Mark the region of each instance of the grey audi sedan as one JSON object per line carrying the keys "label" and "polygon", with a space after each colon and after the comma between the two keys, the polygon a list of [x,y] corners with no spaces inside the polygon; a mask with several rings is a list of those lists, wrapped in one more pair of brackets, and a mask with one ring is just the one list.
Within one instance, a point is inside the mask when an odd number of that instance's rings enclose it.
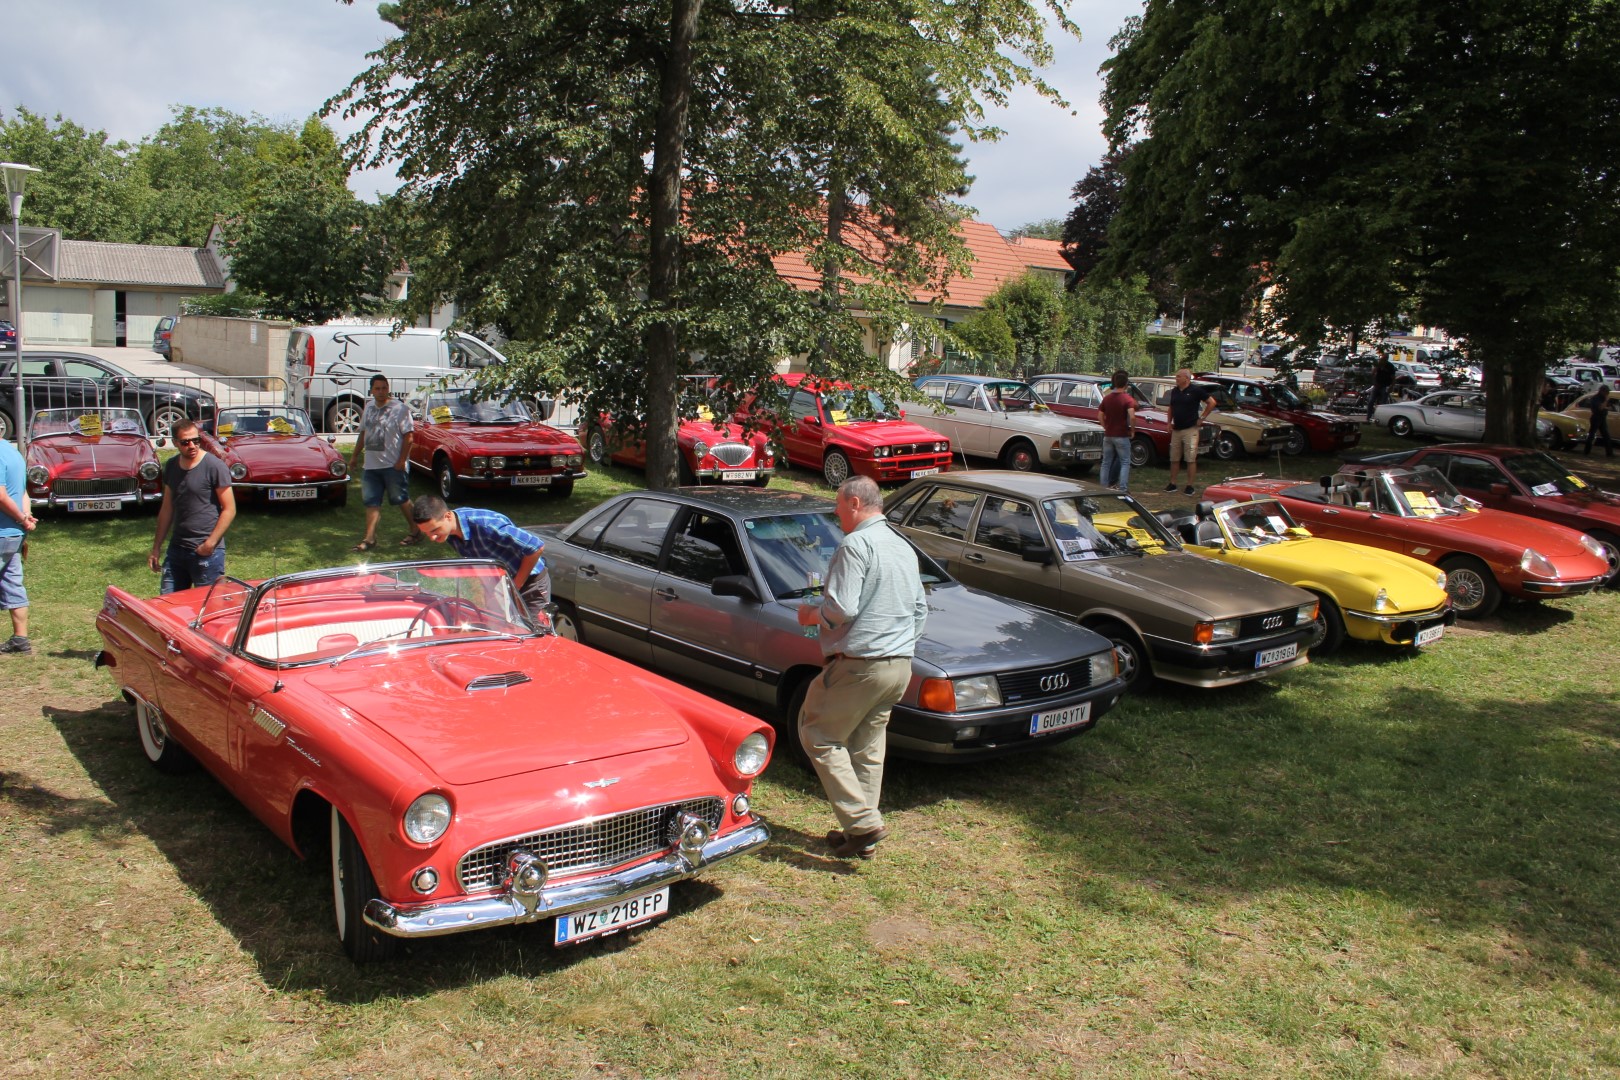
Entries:
{"label": "grey audi sedan", "polygon": [[[568,526],[534,529],[545,541],[558,633],[644,665],[756,700],[789,718],[787,748],[797,750],[793,729],[808,682],[822,670],[821,647],[797,625],[797,608],[822,580],[841,535],[831,500],[792,491],[711,488],[627,493],[611,498]],[[1047,612],[962,586],[920,551],[917,558],[929,605],[928,621],[914,658],[912,682],[891,716],[887,744],[896,755],[933,761],[961,761],[1041,748],[1090,729],[1124,692],[1116,657],[1108,639]]]}

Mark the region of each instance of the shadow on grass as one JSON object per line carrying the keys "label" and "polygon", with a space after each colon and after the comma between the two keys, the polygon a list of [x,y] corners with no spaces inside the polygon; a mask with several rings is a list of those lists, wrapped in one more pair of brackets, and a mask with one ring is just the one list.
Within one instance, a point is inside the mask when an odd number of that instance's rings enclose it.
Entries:
{"label": "shadow on grass", "polygon": [[552,945],[552,921],[403,942],[392,962],[356,968],[343,953],[334,928],[326,851],[312,851],[303,863],[204,770],[174,777],[153,770],[140,750],[129,705],[116,699],[91,710],[45,709],[46,716],[106,799],[75,799],[57,795],[17,772],[0,772],[0,802],[52,835],[77,832],[113,852],[136,834],[149,840],[168,862],[185,888],[209,908],[215,919],[252,956],[266,982],[283,990],[318,989],[337,1002],[362,1003],[382,998],[428,996],[454,986],[475,984],[504,976],[541,977],[631,944],[641,935],[723,897],[721,885],[701,879],[678,883],[671,892],[671,915],[648,926],[562,948]]}

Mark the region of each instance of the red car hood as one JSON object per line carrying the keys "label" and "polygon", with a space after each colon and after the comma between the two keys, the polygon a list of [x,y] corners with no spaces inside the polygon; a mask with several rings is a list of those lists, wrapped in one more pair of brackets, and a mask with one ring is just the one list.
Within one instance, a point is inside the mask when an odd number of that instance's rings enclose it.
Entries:
{"label": "red car hood", "polygon": [[45,466],[54,477],[81,478],[102,475],[134,475],[143,462],[156,460],[148,440],[138,435],[103,435],[94,439],[71,435],[52,435],[30,441],[29,446],[29,463]]}
{"label": "red car hood", "polygon": [[693,440],[700,439],[712,446],[722,441],[731,442],[746,443],[750,441],[750,437],[744,434],[743,425],[732,422],[720,423],[717,429],[716,422],[694,419],[682,421],[678,430],[678,439],[683,443],[689,444]]}
{"label": "red car hood", "polygon": [[225,440],[220,453],[227,464],[239,462],[249,468],[248,480],[258,479],[261,474],[269,476],[306,473],[317,474],[324,479],[330,479],[329,462],[341,459],[336,450],[323,439],[315,436],[238,435]]}
{"label": "red car hood", "polygon": [[900,420],[853,420],[833,425],[828,429],[828,441],[836,437],[861,446],[871,447],[887,445],[946,442],[946,436],[908,421]]}
{"label": "red car hood", "polygon": [[[307,669],[302,682],[393,737],[447,783],[463,785],[684,743],[692,737],[686,722],[648,690],[632,668],[579,645],[555,637],[509,644],[469,643],[401,649],[396,655],[374,654]],[[492,689],[467,689],[477,679],[492,680],[517,671],[530,680]]]}
{"label": "red car hood", "polygon": [[525,453],[584,453],[574,438],[550,426],[535,424],[509,425],[479,425],[457,422],[438,425],[419,425],[419,429],[430,428],[445,437],[458,440],[469,453],[495,453],[502,454]]}

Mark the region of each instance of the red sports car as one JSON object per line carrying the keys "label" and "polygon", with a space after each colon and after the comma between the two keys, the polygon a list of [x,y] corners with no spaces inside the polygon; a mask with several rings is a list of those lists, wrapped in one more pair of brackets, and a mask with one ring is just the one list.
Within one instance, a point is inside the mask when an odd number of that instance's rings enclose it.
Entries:
{"label": "red sports car", "polygon": [[[742,425],[716,419],[708,406],[702,406],[696,418],[682,420],[676,434],[680,451],[679,476],[681,484],[724,483],[748,483],[758,487],[767,487],[775,470],[775,455],[764,432],[746,433]],[[646,463],[646,447],[644,441],[616,436],[610,420],[604,416],[587,429],[583,442],[587,458],[595,465],[618,464],[644,470]]]}
{"label": "red sports car", "polygon": [[1225,388],[1240,408],[1248,412],[1285,421],[1293,426],[1289,441],[1283,445],[1283,452],[1292,455],[1306,451],[1335,453],[1359,444],[1361,419],[1343,414],[1319,409],[1283,383],[1244,378],[1218,373],[1201,373],[1197,378],[1219,384]]}
{"label": "red sports car", "polygon": [[173,774],[200,762],[297,854],[330,858],[335,925],[344,948],[357,963],[385,958],[399,938],[429,937],[519,923],[547,921],[558,946],[609,933],[670,913],[670,886],[711,864],[762,846],[770,832],[750,808],[751,784],[768,763],[773,739],[771,725],[531,623],[505,570],[488,561],[448,560],[312,570],[252,584],[231,578],[147,601],[110,587],[96,623],[105,647],[98,657],[132,706],[141,749],[154,767]]}
{"label": "red sports car", "polygon": [[1610,586],[1620,588],[1620,495],[1593,487],[1549,454],[1536,449],[1469,443],[1455,443],[1424,447],[1410,453],[1396,453],[1363,460],[1412,467],[1428,465],[1443,473],[1460,492],[1490,508],[1553,522],[1582,532],[1605,547],[1611,567]]}
{"label": "red sports car", "polygon": [[1312,484],[1250,477],[1224,481],[1206,489],[1205,498],[1216,501],[1270,496],[1279,499],[1296,519],[1317,536],[1359,543],[1409,555],[1445,570],[1454,608],[1460,618],[1483,618],[1495,611],[1504,593],[1528,600],[1577,595],[1601,586],[1610,573],[1605,549],[1590,537],[1569,528],[1477,506],[1433,468],[1408,469],[1378,464],[1351,465]]}
{"label": "red sports car", "polygon": [[[881,483],[900,482],[949,470],[951,462],[950,440],[919,425],[903,420],[903,415],[885,412],[881,398],[871,391],[855,391],[846,386],[821,383],[801,373],[780,376],[760,392],[745,399],[735,418],[746,425],[750,420],[772,435],[789,463],[821,472],[829,485],[836,487],[853,474],[865,475]],[[856,394],[863,395],[865,409],[858,413],[853,407]],[[776,414],[786,418],[778,424]]]}
{"label": "red sports car", "polygon": [[321,501],[330,506],[346,506],[349,482],[346,459],[332,446],[332,438],[317,437],[305,410],[282,405],[223,408],[215,421],[200,425],[205,449],[218,457],[229,467],[238,502],[261,501],[266,503]]}
{"label": "red sports car", "polygon": [[26,476],[29,501],[35,509],[58,508],[71,512],[119,511],[123,508],[157,503],[162,497],[160,468],[140,413],[132,409],[102,408],[41,409],[31,418]]}
{"label": "red sports car", "polygon": [[499,403],[482,399],[475,390],[451,390],[427,394],[418,406],[418,415],[409,459],[411,467],[432,471],[440,495],[448,502],[462,502],[468,489],[542,489],[557,499],[571,496],[575,480],[587,475],[583,469],[584,451],[577,440],[556,428],[534,421],[521,402]]}

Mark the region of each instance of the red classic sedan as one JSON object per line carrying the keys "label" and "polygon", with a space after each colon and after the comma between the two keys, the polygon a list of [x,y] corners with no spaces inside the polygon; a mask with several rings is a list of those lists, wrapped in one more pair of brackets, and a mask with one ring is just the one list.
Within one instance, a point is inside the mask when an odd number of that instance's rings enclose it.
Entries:
{"label": "red classic sedan", "polygon": [[1202,373],[1198,378],[1219,384],[1229,392],[1239,408],[1252,413],[1285,421],[1294,426],[1289,439],[1282,448],[1284,453],[1294,455],[1306,451],[1335,453],[1360,444],[1361,418],[1320,409],[1284,384],[1217,373]]}
{"label": "red classic sedan", "polygon": [[530,621],[505,570],[488,561],[448,560],[310,570],[253,584],[231,578],[147,601],[110,587],[96,623],[105,647],[97,659],[132,706],[140,750],[159,771],[176,774],[200,763],[299,856],[330,859],[333,918],[343,948],[356,963],[384,959],[398,940],[533,922],[550,923],[550,941],[563,946],[669,915],[671,886],[722,860],[760,848],[770,835],[750,806],[752,783],[768,763],[773,739],[770,724],[570,640]]}
{"label": "red classic sedan", "polygon": [[1504,593],[1528,600],[1577,595],[1601,586],[1611,572],[1604,547],[1578,531],[1509,513],[1481,508],[1433,468],[1407,469],[1380,464],[1349,465],[1338,473],[1307,484],[1261,478],[1240,478],[1209,486],[1204,497],[1211,500],[1275,497],[1316,536],[1359,543],[1409,555],[1446,570],[1453,606],[1460,618],[1483,618],[1495,611]]}
{"label": "red classic sedan", "polygon": [[[882,398],[870,391],[823,383],[798,373],[777,377],[767,388],[745,400],[734,418],[746,425],[751,421],[771,434],[790,463],[821,472],[829,485],[836,487],[853,474],[865,475],[880,483],[894,483],[949,470],[951,462],[950,439],[884,410]],[[862,396],[863,411],[854,409],[856,394]]]}
{"label": "red classic sedan", "polygon": [[205,449],[220,458],[229,468],[237,501],[273,503],[317,501],[336,507],[346,506],[349,482],[346,459],[332,446],[332,438],[317,436],[304,409],[281,406],[223,408],[215,421],[200,425]]}
{"label": "red classic sedan", "polygon": [[418,405],[417,421],[409,459],[411,467],[430,470],[440,494],[447,502],[462,502],[468,489],[541,489],[557,499],[571,495],[575,480],[584,477],[584,451],[577,440],[554,427],[534,421],[521,402],[498,403],[481,399],[476,391],[452,390],[428,394]]}
{"label": "red classic sedan", "polygon": [[159,465],[139,411],[131,409],[101,408],[41,409],[31,418],[26,476],[29,501],[35,509],[63,509],[69,512],[100,512],[158,503],[162,496]]}
{"label": "red classic sedan", "polygon": [[[689,485],[708,483],[745,483],[760,487],[768,486],[775,469],[775,455],[764,432],[747,433],[741,424],[718,420],[707,406],[700,406],[697,417],[682,420],[677,432],[680,484]],[[646,446],[643,441],[618,435],[608,418],[604,417],[589,426],[583,441],[587,458],[595,465],[618,464],[640,469],[646,467]]]}
{"label": "red classic sedan", "polygon": [[[1111,387],[1111,377],[1107,375],[1081,374],[1053,374],[1032,379],[1030,384],[1054,413],[1101,423],[1101,400]],[[1136,402],[1135,417],[1136,437],[1132,440],[1130,465],[1134,468],[1151,465],[1167,460],[1172,429],[1167,412],[1151,404],[1146,394],[1132,384],[1129,389]],[[1199,455],[1211,454],[1220,431],[1216,425],[1206,422],[1200,425],[1198,447]]]}

